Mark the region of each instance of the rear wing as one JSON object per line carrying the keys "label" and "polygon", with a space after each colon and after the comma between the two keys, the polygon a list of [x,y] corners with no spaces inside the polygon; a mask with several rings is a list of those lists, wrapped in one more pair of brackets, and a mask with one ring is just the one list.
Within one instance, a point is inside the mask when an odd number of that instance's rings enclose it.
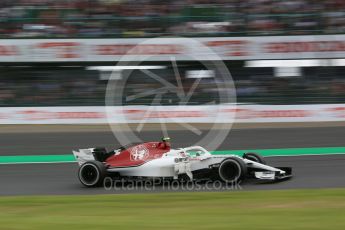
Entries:
{"label": "rear wing", "polygon": [[80,149],[77,151],[73,151],[73,154],[77,161],[79,165],[81,165],[88,161],[92,161],[95,160],[93,153],[94,148],[89,148],[87,149]]}

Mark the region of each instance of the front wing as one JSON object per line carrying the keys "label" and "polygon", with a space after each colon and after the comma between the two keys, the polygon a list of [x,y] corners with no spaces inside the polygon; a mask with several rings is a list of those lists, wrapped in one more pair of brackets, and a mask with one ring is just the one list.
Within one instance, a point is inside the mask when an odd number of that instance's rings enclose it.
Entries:
{"label": "front wing", "polygon": [[288,179],[292,177],[292,168],[290,167],[275,167],[280,171],[254,171],[254,176],[256,179],[265,180],[283,180]]}

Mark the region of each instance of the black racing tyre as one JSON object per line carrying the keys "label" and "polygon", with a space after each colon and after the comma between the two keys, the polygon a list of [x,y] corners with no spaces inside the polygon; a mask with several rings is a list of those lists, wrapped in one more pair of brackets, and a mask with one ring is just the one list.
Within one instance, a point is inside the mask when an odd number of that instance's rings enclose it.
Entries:
{"label": "black racing tyre", "polygon": [[247,175],[247,167],[245,163],[242,159],[235,157],[229,157],[222,161],[219,167],[218,171],[220,179],[224,182],[229,183],[233,183],[237,182],[243,178]]}
{"label": "black racing tyre", "polygon": [[263,164],[266,164],[266,162],[263,156],[260,155],[256,153],[245,153],[243,156],[244,159],[252,160],[252,161]]}
{"label": "black racing tyre", "polygon": [[89,187],[94,187],[102,185],[103,181],[107,174],[105,166],[101,162],[97,161],[88,161],[81,165],[78,172],[78,177],[80,181],[84,186]]}

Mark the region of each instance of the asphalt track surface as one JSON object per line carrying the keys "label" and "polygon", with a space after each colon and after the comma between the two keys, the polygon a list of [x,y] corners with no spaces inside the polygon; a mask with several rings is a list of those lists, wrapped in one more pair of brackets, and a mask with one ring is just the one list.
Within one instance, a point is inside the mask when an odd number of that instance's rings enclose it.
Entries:
{"label": "asphalt track surface", "polygon": [[[177,187],[163,187],[158,185],[135,189],[131,187],[123,189],[113,188],[108,191],[103,188],[97,188],[91,189],[81,186],[76,176],[78,166],[74,163],[63,163],[59,164],[32,164],[0,165],[0,195],[75,194],[129,193],[134,192],[152,192],[175,191]],[[298,128],[233,130],[219,149],[259,149],[282,148],[318,147],[331,147],[344,146],[345,138],[345,129],[341,127],[324,128]],[[244,182],[239,185],[244,190],[269,189],[323,188],[345,187],[345,155],[327,155],[323,156],[309,156],[271,157],[267,158],[268,163],[274,166],[293,166],[294,177],[290,180],[274,183],[258,183],[254,181]],[[100,146],[113,147],[118,145],[111,132],[102,132],[82,133],[74,132],[72,133],[0,134],[0,155],[22,155],[67,154],[73,149]],[[186,139],[186,133],[179,131],[168,133],[172,138],[174,146],[178,147],[189,146],[195,142],[196,137],[189,135]],[[141,134],[145,141],[158,140],[161,136],[160,132],[149,131]],[[225,189],[204,187],[197,191],[212,190],[220,190]],[[178,191],[197,190],[179,186]]]}
{"label": "asphalt track surface", "polygon": [[[345,127],[324,127],[322,128],[286,128],[256,129],[233,129],[218,150],[257,149],[290,148],[317,147],[340,147],[345,146]],[[112,149],[120,145],[116,140],[110,131],[108,132],[76,132],[54,133],[0,133],[0,156],[17,155],[40,155],[69,154],[74,149],[102,146]],[[169,131],[173,148],[184,147],[193,145],[200,137],[189,132],[179,131]],[[162,132],[154,131],[147,131],[139,133],[140,138],[145,141],[156,141],[160,140],[162,136]]]}

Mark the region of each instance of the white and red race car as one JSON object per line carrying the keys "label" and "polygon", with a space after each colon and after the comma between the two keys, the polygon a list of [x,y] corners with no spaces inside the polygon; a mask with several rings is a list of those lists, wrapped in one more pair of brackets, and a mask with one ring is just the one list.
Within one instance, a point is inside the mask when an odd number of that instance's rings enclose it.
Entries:
{"label": "white and red race car", "polygon": [[88,187],[93,187],[102,185],[105,177],[142,178],[168,178],[172,179],[187,178],[190,180],[204,179],[215,180],[232,183],[242,180],[249,177],[258,179],[274,181],[289,178],[292,176],[290,167],[273,167],[266,165],[264,158],[258,154],[252,153],[247,153],[240,157],[236,155],[213,155],[203,147],[197,146],[175,149],[170,148],[169,138],[163,138],[162,142],[150,142],[121,147],[108,153],[104,148],[94,148],[82,149],[72,152],[78,162],[79,166],[78,176],[81,183]]}

